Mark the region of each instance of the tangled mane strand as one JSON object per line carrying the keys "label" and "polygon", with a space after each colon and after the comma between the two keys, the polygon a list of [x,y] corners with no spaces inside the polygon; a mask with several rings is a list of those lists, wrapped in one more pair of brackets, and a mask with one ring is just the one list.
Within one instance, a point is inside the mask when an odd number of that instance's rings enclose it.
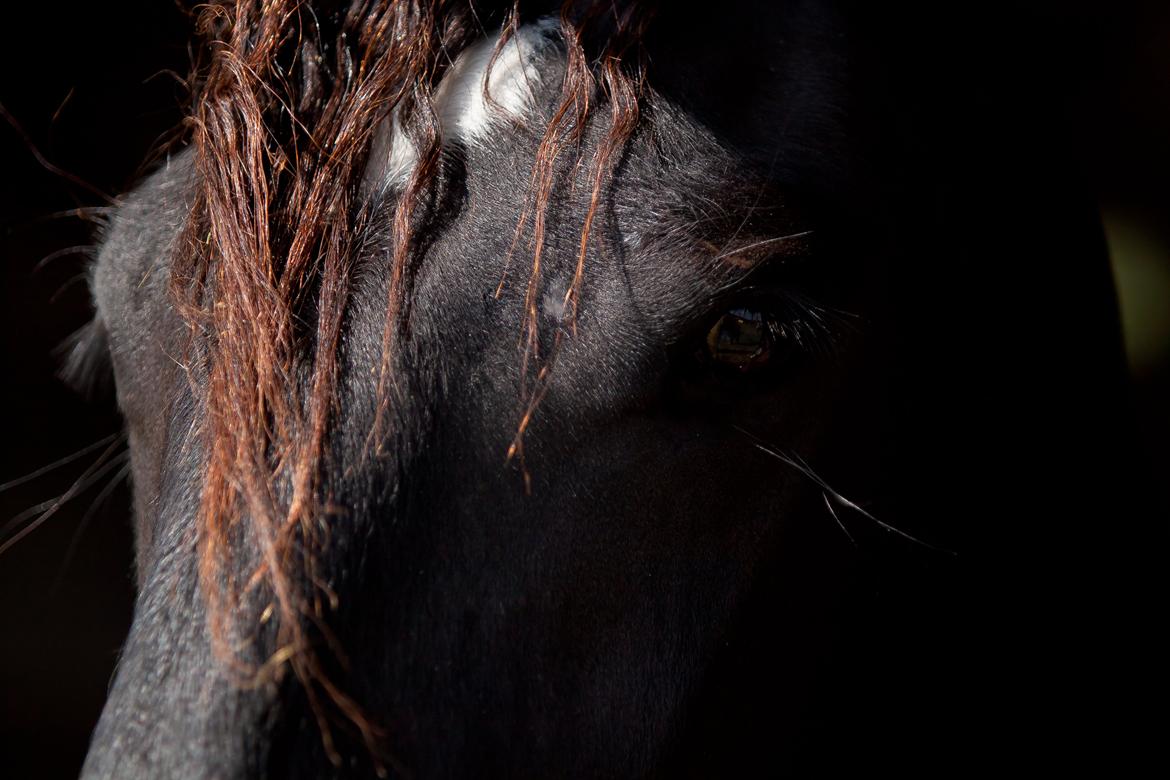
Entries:
{"label": "tangled mane strand", "polygon": [[[529,473],[523,465],[523,439],[530,422],[547,389],[549,377],[564,331],[558,327],[547,359],[540,365],[537,304],[545,233],[545,214],[553,191],[557,161],[564,147],[580,142],[590,110],[590,99],[598,86],[610,107],[610,125],[590,165],[590,199],[584,216],[575,271],[562,301],[569,323],[575,329],[578,300],[593,223],[601,203],[602,187],[617,160],[617,155],[636,128],[640,113],[639,100],[645,85],[645,71],[640,44],[654,8],[649,4],[630,3],[619,12],[615,4],[591,3],[579,17],[571,17],[571,2],[562,7],[561,25],[567,48],[567,60],[561,100],[539,145],[532,176],[532,199],[534,256],[525,299],[525,347],[521,372],[522,380],[527,380],[530,360],[538,363],[534,387],[524,393],[528,399],[507,456],[520,460],[527,491],[531,489]],[[605,41],[594,67],[586,56],[589,37],[601,37]],[[513,245],[518,243],[527,224],[528,210],[521,215]],[[625,55],[633,47],[639,55],[630,63]]]}
{"label": "tangled mane strand", "polygon": [[[200,577],[215,654],[250,680],[291,670],[305,690],[331,761],[338,763],[329,721],[352,724],[376,757],[383,736],[355,701],[328,677],[317,651],[322,643],[339,654],[324,616],[337,602],[317,564],[326,509],[318,491],[327,434],[336,410],[339,370],[337,357],[357,246],[372,220],[374,204],[357,195],[374,134],[391,115],[403,124],[419,160],[394,210],[393,244],[375,437],[378,442],[393,383],[391,360],[408,295],[413,227],[438,168],[441,129],[432,104],[434,90],[455,56],[492,25],[502,24],[501,48],[531,12],[521,1],[477,3],[437,0],[214,0],[198,7],[197,28],[206,42],[206,65],[196,69],[189,128],[195,159],[196,194],[184,231],[185,252],[177,252],[170,282],[177,306],[191,328],[206,423],[201,431],[206,461],[197,524]],[[565,297],[566,310],[575,315],[590,234],[615,158],[636,127],[643,69],[626,54],[638,46],[649,15],[649,3],[607,0],[562,0],[559,13],[567,57],[561,99],[539,145],[528,203],[516,231],[518,240],[531,219],[535,250],[527,290],[523,376],[531,359],[538,360],[536,304],[547,211],[559,158],[579,145],[596,93],[610,104],[610,126],[590,164],[590,202],[583,220],[576,272]],[[241,650],[258,626],[242,625],[250,593],[265,605],[258,619],[274,632],[276,652],[261,664],[245,662]],[[560,334],[540,367],[509,455],[522,455],[521,440],[545,388]]]}

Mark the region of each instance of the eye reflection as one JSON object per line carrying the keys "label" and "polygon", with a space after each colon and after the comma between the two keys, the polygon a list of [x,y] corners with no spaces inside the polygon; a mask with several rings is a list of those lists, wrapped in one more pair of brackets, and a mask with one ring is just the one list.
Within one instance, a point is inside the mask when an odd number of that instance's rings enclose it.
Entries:
{"label": "eye reflection", "polygon": [[719,364],[743,373],[750,372],[767,364],[775,353],[778,340],[784,337],[783,328],[777,324],[768,312],[744,308],[728,310],[716,321],[707,334],[706,345],[709,358]]}

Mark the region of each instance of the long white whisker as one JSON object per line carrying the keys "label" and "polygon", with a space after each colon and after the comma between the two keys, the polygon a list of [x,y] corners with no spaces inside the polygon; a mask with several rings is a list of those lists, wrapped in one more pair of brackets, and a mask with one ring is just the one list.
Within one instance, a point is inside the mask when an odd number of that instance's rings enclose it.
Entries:
{"label": "long white whisker", "polygon": [[833,518],[852,544],[856,547],[857,543],[852,535],[848,530],[837,514],[827,494],[822,491],[822,495],[827,509]]}
{"label": "long white whisker", "polygon": [[876,517],[870,512],[843,496],[834,489],[797,455],[791,455],[773,448],[748,431],[738,426],[732,426],[738,431],[748,437],[756,448],[790,466],[820,487],[827,502],[830,498],[840,506],[853,510],[883,529],[929,549],[954,555],[954,551],[943,549],[918,538]]}

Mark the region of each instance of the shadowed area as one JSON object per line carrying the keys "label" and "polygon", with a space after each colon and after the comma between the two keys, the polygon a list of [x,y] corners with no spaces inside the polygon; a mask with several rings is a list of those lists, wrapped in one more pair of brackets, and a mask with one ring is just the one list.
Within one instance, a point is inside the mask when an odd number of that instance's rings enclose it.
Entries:
{"label": "shadowed area", "polygon": [[[1073,63],[1053,87],[1053,111],[1064,111],[1078,168],[1066,175],[1093,188],[1106,210],[1106,229],[1113,253],[1143,435],[1159,464],[1166,467],[1170,427],[1165,398],[1170,397],[1170,345],[1165,324],[1168,259],[1163,225],[1170,224],[1170,207],[1161,184],[1170,179],[1168,100],[1170,59],[1159,43],[1170,33],[1168,14],[1154,4],[1112,5],[1106,10],[1085,3],[1035,10],[1024,28],[1056,31],[1024,47],[1023,67],[1056,53]],[[126,514],[130,500],[115,460],[86,491],[0,559],[0,766],[21,775],[73,777],[80,766],[128,621],[133,588],[132,545]],[[143,84],[143,79],[165,67],[185,72],[185,22],[169,5],[156,3],[83,10],[59,20],[50,8],[10,10],[4,36],[23,36],[22,31],[57,29],[54,55],[30,55],[18,45],[2,46],[4,78],[0,83],[0,101],[46,156],[106,191],[123,192],[157,135],[175,124],[179,89],[167,75]],[[32,271],[50,252],[90,242],[92,226],[69,218],[45,220],[46,214],[97,203],[93,195],[52,175],[36,164],[18,133],[0,123],[0,151],[6,176],[0,205],[4,359],[8,365],[1,484],[91,445],[120,429],[110,396],[86,402],[56,381],[53,351],[89,314],[84,285],[73,280],[84,266],[78,257],[62,257]],[[106,449],[102,447],[44,476],[0,493],[0,524],[65,492]],[[939,12],[923,21],[922,36],[943,35],[939,21],[963,22]],[[1025,322],[1020,338],[1040,333],[1043,323]],[[1040,361],[1051,347],[1038,337],[1033,345]],[[718,690],[709,693],[712,713],[722,706]],[[880,641],[880,627],[870,626],[869,638]]]}

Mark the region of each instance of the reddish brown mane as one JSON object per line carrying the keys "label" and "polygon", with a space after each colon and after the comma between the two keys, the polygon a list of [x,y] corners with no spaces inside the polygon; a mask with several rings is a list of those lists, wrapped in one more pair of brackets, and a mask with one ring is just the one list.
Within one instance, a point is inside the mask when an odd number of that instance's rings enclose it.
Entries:
{"label": "reddish brown mane", "polygon": [[[437,169],[441,139],[430,97],[454,57],[490,25],[504,24],[501,46],[526,17],[524,4],[370,0],[315,4],[315,12],[297,0],[239,0],[201,5],[197,23],[206,43],[206,66],[198,70],[190,130],[196,160],[197,194],[172,277],[173,290],[192,331],[205,385],[203,442],[207,458],[198,521],[201,579],[219,655],[239,663],[235,640],[256,628],[237,625],[244,593],[261,592],[275,626],[276,651],[267,664],[249,671],[278,672],[287,665],[302,682],[330,747],[323,703],[337,708],[373,746],[379,738],[357,704],[326,677],[309,634],[327,637],[323,606],[332,596],[317,567],[323,506],[317,481],[337,398],[339,338],[348,300],[356,245],[375,214],[356,194],[378,124],[395,112],[419,150],[419,162],[396,207],[380,388],[383,407],[388,403],[389,368],[402,308],[409,294],[412,225]],[[592,198],[583,220],[577,270],[564,302],[574,311],[591,229],[613,161],[637,123],[641,75],[630,63],[648,16],[644,3],[615,3],[610,0],[565,0],[560,9],[567,62],[560,101],[538,150],[530,201],[516,235],[529,231],[535,248],[528,288],[527,355],[536,355],[536,290],[540,275],[545,211],[553,190],[555,161],[577,144],[594,103],[608,104],[609,131],[590,163]],[[521,437],[540,398],[545,371],[540,369],[512,451],[521,455]],[[255,550],[237,550],[241,538]]]}

